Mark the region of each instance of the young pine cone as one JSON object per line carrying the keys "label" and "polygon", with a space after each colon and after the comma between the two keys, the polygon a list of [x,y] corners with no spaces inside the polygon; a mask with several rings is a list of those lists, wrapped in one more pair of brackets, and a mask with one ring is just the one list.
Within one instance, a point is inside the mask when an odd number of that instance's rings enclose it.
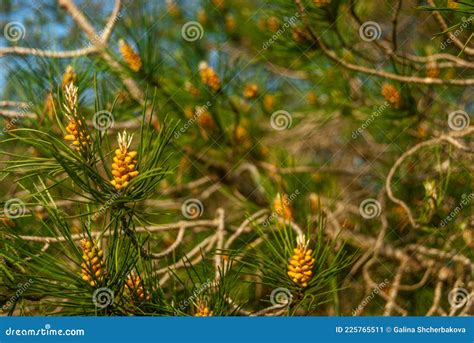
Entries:
{"label": "young pine cone", "polygon": [[65,140],[73,142],[71,143],[77,151],[81,151],[83,148],[87,147],[90,143],[90,136],[84,133],[81,127],[82,124],[80,120],[77,120],[71,117],[67,126],[66,125],[66,130],[67,134],[64,137]]}
{"label": "young pine cone", "polygon": [[131,46],[122,39],[120,39],[119,42],[119,49],[123,59],[129,67],[132,70],[136,72],[140,70],[142,65],[142,62],[140,56],[134,50]]}
{"label": "young pine cone", "polygon": [[82,279],[87,282],[93,287],[97,286],[97,281],[101,281],[103,279],[104,271],[103,254],[102,250],[97,247],[93,242],[87,239],[82,239],[80,243],[83,254],[83,261],[81,264],[82,269],[81,273],[82,275]]}
{"label": "young pine cone", "polygon": [[86,148],[91,144],[91,139],[85,130],[80,119],[78,119],[77,112],[77,95],[78,89],[73,83],[69,83],[65,89],[65,102],[64,104],[65,114],[69,121],[66,127],[66,133],[67,133],[64,137],[65,140],[73,142],[71,143],[77,151],[81,151]]}
{"label": "young pine cone", "polygon": [[197,308],[195,313],[194,316],[198,317],[202,317],[213,316],[213,311],[211,311],[204,301],[199,301],[197,305]]}
{"label": "young pine cone", "polygon": [[145,293],[141,278],[137,275],[133,273],[131,273],[128,278],[126,282],[126,286],[132,295],[140,301],[149,300],[151,299],[151,296]]}
{"label": "young pine cone", "polygon": [[294,254],[290,259],[288,266],[288,270],[287,274],[292,280],[294,282],[302,288],[306,288],[313,274],[312,270],[315,262],[315,260],[312,255],[314,250],[308,249],[309,241],[305,240],[305,236],[302,235],[297,238],[297,247],[293,250]]}
{"label": "young pine cone", "polygon": [[252,84],[248,84],[245,86],[243,94],[245,98],[253,98],[257,96],[258,92],[258,85],[256,84],[250,83]]}
{"label": "young pine cone", "polygon": [[265,95],[263,99],[263,106],[265,110],[265,111],[270,112],[273,110],[276,102],[276,97],[273,95]]}
{"label": "young pine cone", "polygon": [[399,92],[393,85],[386,83],[382,85],[382,92],[381,92],[386,101],[394,108],[399,108],[401,103],[401,96]]}
{"label": "young pine cone", "polygon": [[267,26],[269,30],[273,33],[276,33],[280,28],[280,21],[277,17],[273,16],[272,16],[267,19]]}
{"label": "young pine cone", "polygon": [[240,125],[239,125],[235,128],[234,133],[234,137],[237,143],[243,147],[243,148],[248,149],[252,146],[252,141],[250,136],[247,130],[244,126]]}
{"label": "young pine cone", "polygon": [[195,97],[199,96],[200,92],[199,89],[190,82],[189,81],[185,81],[184,86],[185,90],[192,96]]}
{"label": "young pine cone", "polygon": [[331,2],[331,0],[314,0],[314,4],[318,7],[323,7],[329,5]]}
{"label": "young pine cone", "polygon": [[273,202],[273,209],[278,215],[286,220],[291,220],[293,219],[293,215],[288,197],[286,194],[282,195],[278,193]]}
{"label": "young pine cone", "polygon": [[212,90],[217,93],[221,88],[221,82],[217,74],[212,67],[210,67],[205,61],[201,61],[199,65],[199,70],[201,81],[204,85],[206,85]]}
{"label": "young pine cone", "polygon": [[121,190],[128,186],[130,180],[136,177],[140,173],[136,170],[137,164],[137,159],[136,161],[137,151],[128,151],[132,140],[132,136],[127,135],[125,130],[122,135],[118,133],[118,140],[119,148],[115,150],[115,155],[113,159],[112,168],[112,174],[115,178],[110,182],[117,190]]}
{"label": "young pine cone", "polygon": [[426,67],[426,76],[430,78],[438,78],[440,73],[440,70],[435,62],[429,62]]}
{"label": "young pine cone", "polygon": [[63,75],[62,83],[62,87],[65,88],[76,81],[76,74],[72,66],[70,65],[68,65]]}

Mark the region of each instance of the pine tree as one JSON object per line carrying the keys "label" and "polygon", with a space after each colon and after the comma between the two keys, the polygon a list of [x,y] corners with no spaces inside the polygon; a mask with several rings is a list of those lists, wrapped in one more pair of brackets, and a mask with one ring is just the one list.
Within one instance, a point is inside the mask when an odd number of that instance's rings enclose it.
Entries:
{"label": "pine tree", "polygon": [[[474,8],[468,1],[429,0],[421,7],[417,1],[306,0],[240,1],[109,1],[93,3],[70,0],[51,0],[33,9],[31,22],[18,20],[14,11],[30,4],[22,0],[0,7],[7,19],[3,29],[6,45],[0,48],[0,59],[6,70],[0,112],[5,122],[1,131],[0,298],[3,313],[11,315],[164,315],[168,316],[361,315],[472,315],[474,229],[472,225],[472,97],[474,54],[472,27]],[[35,30],[51,20],[66,30],[51,42],[46,30]]]}

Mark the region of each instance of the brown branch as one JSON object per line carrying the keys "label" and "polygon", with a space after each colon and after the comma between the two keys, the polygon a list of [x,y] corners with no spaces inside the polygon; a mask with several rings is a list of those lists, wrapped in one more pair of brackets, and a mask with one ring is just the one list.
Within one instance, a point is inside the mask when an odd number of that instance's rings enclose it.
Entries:
{"label": "brown branch", "polygon": [[321,49],[326,56],[335,62],[350,70],[360,72],[366,74],[385,78],[401,82],[429,85],[452,85],[459,86],[474,85],[474,79],[458,80],[446,80],[435,78],[412,76],[406,76],[370,68],[353,64],[344,60],[343,58],[339,58],[336,53],[328,48],[323,41],[313,30],[307,19],[306,12],[301,0],[294,0],[301,15],[303,20],[305,21],[306,28],[315,42]]}
{"label": "brown branch", "polygon": [[448,135],[442,135],[437,138],[422,142],[414,146],[402,154],[396,161],[388,173],[385,186],[388,197],[395,203],[399,205],[403,208],[407,215],[411,225],[415,228],[419,228],[420,224],[416,223],[413,214],[407,204],[403,201],[395,196],[392,189],[392,180],[397,170],[405,159],[413,155],[422,148],[437,145],[444,142],[448,143],[461,150],[471,152],[471,150],[452,137],[462,137],[470,134],[474,131],[474,127],[471,127],[462,131],[452,133]]}
{"label": "brown branch", "polygon": [[[433,10],[433,15],[438,23],[442,30],[445,31],[449,38],[450,39],[452,40],[454,44],[466,54],[470,56],[474,56],[474,49],[468,47],[463,43],[451,32],[450,33],[448,25],[446,22],[440,12],[435,10],[434,12]],[[433,0],[427,0],[428,4],[432,7],[436,7],[436,6]]]}

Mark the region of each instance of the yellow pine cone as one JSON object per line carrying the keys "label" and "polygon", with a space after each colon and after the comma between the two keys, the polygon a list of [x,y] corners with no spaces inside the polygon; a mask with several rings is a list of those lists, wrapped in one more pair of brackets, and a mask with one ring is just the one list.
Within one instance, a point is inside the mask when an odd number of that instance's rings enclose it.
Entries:
{"label": "yellow pine cone", "polygon": [[317,102],[318,98],[315,92],[311,91],[309,92],[308,92],[306,96],[307,100],[310,105],[315,105]]}
{"label": "yellow pine cone", "polygon": [[145,293],[141,278],[137,275],[132,272],[129,276],[126,282],[126,286],[131,293],[140,301],[149,300],[151,299],[151,295]]}
{"label": "yellow pine cone", "polygon": [[282,195],[278,193],[273,202],[273,209],[278,215],[287,220],[292,220],[293,216],[288,197],[286,194]]}
{"label": "yellow pine cone", "polygon": [[310,205],[311,213],[316,214],[318,213],[320,206],[320,200],[319,196],[315,193],[310,193],[309,196],[309,201]]}
{"label": "yellow pine cone", "polygon": [[426,73],[427,77],[432,78],[438,78],[440,71],[435,62],[429,62],[426,67]]}
{"label": "yellow pine cone", "polygon": [[199,63],[199,70],[201,81],[204,85],[206,85],[210,88],[215,92],[218,92],[221,88],[221,82],[217,74],[212,67],[209,66],[207,62],[203,61]]}
{"label": "yellow pine cone", "polygon": [[181,15],[181,11],[179,7],[174,0],[166,0],[167,10],[170,15],[171,16],[175,18],[179,17]]}
{"label": "yellow pine cone", "polygon": [[382,85],[382,90],[381,92],[386,101],[393,107],[395,108],[399,108],[401,103],[401,96],[399,92],[393,85],[386,83]]}
{"label": "yellow pine cone", "polygon": [[317,7],[321,7],[329,5],[331,2],[331,0],[313,0],[314,3]]}
{"label": "yellow pine cone", "polygon": [[235,129],[234,134],[235,139],[237,143],[241,144],[242,146],[243,147],[247,149],[251,147],[252,146],[252,142],[248,132],[246,128],[242,125],[238,125]]}
{"label": "yellow pine cone", "polygon": [[312,268],[314,267],[315,259],[313,256],[313,250],[308,248],[309,241],[305,240],[305,236],[302,235],[297,238],[297,247],[293,250],[293,254],[289,261],[287,273],[291,280],[301,287],[306,288],[313,274]]}
{"label": "yellow pine cone", "polygon": [[81,270],[82,279],[87,282],[93,287],[97,286],[97,281],[101,281],[103,279],[104,271],[103,254],[102,250],[97,247],[96,244],[88,239],[85,238],[80,241],[81,248],[83,252],[83,262],[81,263],[82,271]]}
{"label": "yellow pine cone", "polygon": [[275,33],[279,30],[280,26],[280,21],[277,17],[273,16],[272,16],[267,19],[267,26],[269,30],[273,33]]}
{"label": "yellow pine cone", "polygon": [[201,301],[199,302],[198,302],[196,311],[194,315],[194,316],[198,317],[202,317],[213,316],[213,311],[211,311],[205,303],[206,302]]}
{"label": "yellow pine cone", "polygon": [[234,17],[235,16],[229,15],[228,14],[225,18],[225,23],[227,31],[232,32],[235,30],[236,26],[236,21]]}
{"label": "yellow pine cone", "polygon": [[119,42],[119,49],[123,59],[129,67],[132,70],[136,72],[140,70],[142,65],[142,62],[140,56],[134,50],[131,46],[122,39],[120,39]]}
{"label": "yellow pine cone", "polygon": [[68,65],[63,75],[62,83],[62,87],[64,88],[70,84],[75,82],[76,80],[76,74],[72,66],[70,65]]}
{"label": "yellow pine cone", "polygon": [[184,114],[185,114],[186,118],[190,119],[194,117],[194,111],[192,105],[186,105],[183,110]]}
{"label": "yellow pine cone", "polygon": [[309,41],[308,37],[306,33],[303,29],[299,27],[295,27],[292,31],[292,38],[295,42],[300,43],[304,43]]}
{"label": "yellow pine cone", "polygon": [[458,3],[454,0],[448,0],[447,5],[450,8],[457,8],[459,7],[459,3]]}
{"label": "yellow pine cone", "polygon": [[212,0],[212,4],[216,7],[221,10],[224,9],[225,5],[225,0]]}
{"label": "yellow pine cone", "polygon": [[112,168],[112,174],[115,178],[110,182],[117,190],[121,190],[128,186],[130,180],[136,177],[140,173],[136,170],[137,164],[137,159],[136,161],[137,151],[128,151],[131,143],[132,137],[127,135],[125,130],[122,135],[120,133],[118,136],[118,140],[119,148],[115,150],[115,155],[113,159]]}
{"label": "yellow pine cone", "polygon": [[195,97],[199,96],[200,92],[199,89],[190,82],[189,81],[185,81],[184,87],[187,92],[194,97]]}
{"label": "yellow pine cone", "polygon": [[253,98],[257,96],[258,92],[258,85],[256,84],[251,83],[246,85],[243,92],[244,97],[249,98]]}
{"label": "yellow pine cone", "polygon": [[196,118],[197,116],[197,121],[201,128],[208,130],[213,130],[216,128],[216,124],[210,112],[205,109],[205,107],[196,107],[195,114]]}
{"label": "yellow pine cone", "polygon": [[207,14],[204,8],[199,8],[197,12],[197,20],[200,24],[205,25],[207,24],[208,19]]}
{"label": "yellow pine cone", "polygon": [[274,95],[268,94],[269,95],[265,95],[263,99],[263,105],[264,109],[268,112],[271,112],[274,108],[276,102],[276,98]]}
{"label": "yellow pine cone", "polygon": [[66,126],[66,130],[67,134],[64,137],[65,140],[73,142],[71,143],[77,151],[83,151],[81,150],[91,144],[90,134],[86,136],[86,134],[82,132],[81,125],[81,121],[73,118],[70,118],[68,125]]}
{"label": "yellow pine cone", "polygon": [[46,115],[51,119],[53,119],[54,115],[54,101],[53,94],[50,90],[46,96],[44,104],[44,108],[45,114]]}

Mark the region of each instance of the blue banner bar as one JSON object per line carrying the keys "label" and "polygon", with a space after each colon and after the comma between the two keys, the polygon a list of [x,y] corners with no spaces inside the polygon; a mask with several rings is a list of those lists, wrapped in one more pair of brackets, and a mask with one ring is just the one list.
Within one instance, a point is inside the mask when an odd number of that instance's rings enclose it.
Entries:
{"label": "blue banner bar", "polygon": [[301,343],[324,342],[362,342],[366,343],[411,342],[439,342],[474,343],[474,317],[252,317],[203,317],[199,318],[187,317],[0,317],[0,343],[19,342],[127,342],[131,343],[140,342],[194,342],[217,343],[230,342],[257,343],[270,342]]}

